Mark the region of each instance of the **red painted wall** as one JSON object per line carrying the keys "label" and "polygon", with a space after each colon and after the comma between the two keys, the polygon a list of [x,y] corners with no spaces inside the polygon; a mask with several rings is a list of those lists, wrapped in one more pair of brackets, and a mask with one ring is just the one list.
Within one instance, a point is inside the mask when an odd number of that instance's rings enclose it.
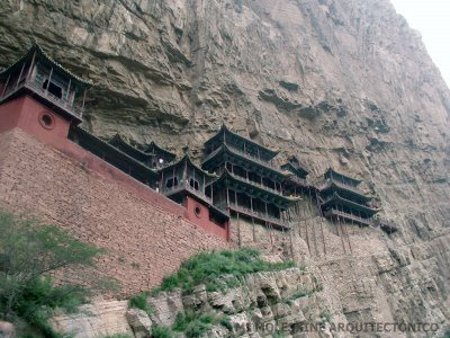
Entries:
{"label": "red painted wall", "polygon": [[[13,128],[18,127],[36,137],[41,141],[51,145],[58,146],[62,141],[66,140],[71,122],[63,118],[29,96],[26,95],[10,101],[0,106],[0,132],[9,130]],[[51,124],[47,127],[43,122],[43,115],[49,116],[52,120]]]}
{"label": "red painted wall", "polygon": [[219,237],[221,237],[226,240],[228,240],[228,221],[221,226],[212,221],[211,222],[209,208],[195,200],[193,197],[187,196],[185,201],[186,209],[186,218],[192,222],[198,225],[207,231],[214,234]]}

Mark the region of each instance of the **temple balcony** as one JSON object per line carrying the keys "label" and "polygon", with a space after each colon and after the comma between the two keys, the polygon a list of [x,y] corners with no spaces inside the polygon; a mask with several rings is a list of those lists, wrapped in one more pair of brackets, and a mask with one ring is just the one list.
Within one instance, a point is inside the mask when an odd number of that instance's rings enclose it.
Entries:
{"label": "temple balcony", "polygon": [[41,98],[47,101],[60,111],[68,112],[73,118],[74,116],[77,120],[81,120],[84,111],[83,107],[74,105],[68,100],[57,96],[51,93],[50,91],[43,88],[43,82],[38,78],[34,79],[30,79],[23,81],[18,85],[8,87],[0,96],[0,103],[5,101],[16,96],[20,91],[27,90]]}
{"label": "temple balcony", "polygon": [[[252,185],[271,194],[283,197],[286,197],[281,191],[267,186],[268,185],[261,184],[261,183],[236,174],[231,172],[227,170],[227,173],[234,179],[246,184]],[[225,169],[222,168],[218,173],[220,175],[224,173]]]}
{"label": "temple balcony", "polygon": [[183,182],[185,183],[180,183],[176,185],[169,188],[168,187],[164,187],[161,192],[166,196],[169,197],[173,195],[177,194],[181,192],[186,191],[197,197],[206,203],[212,205],[212,199],[206,195],[203,191],[196,189],[189,184],[189,182]]}
{"label": "temple balcony", "polygon": [[330,209],[330,210],[324,212],[324,216],[327,218],[338,220],[345,221],[365,226],[369,226],[373,224],[372,219],[368,218],[363,218],[353,214],[338,210],[334,209]]}
{"label": "temple balcony", "polygon": [[364,203],[359,203],[349,199],[347,199],[339,195],[338,193],[334,192],[332,195],[325,199],[319,196],[319,201],[322,207],[326,208],[332,206],[340,205],[344,205],[351,210],[352,209],[357,210],[355,211],[361,212],[370,216],[375,214],[380,210],[369,206]]}
{"label": "temple balcony", "polygon": [[[289,230],[290,226],[288,222],[284,221],[280,218],[275,217],[263,212],[256,211],[239,205],[235,203],[230,203],[228,206],[229,210],[233,211],[240,214],[250,217],[262,222],[271,224],[275,229]],[[225,203],[222,203],[217,205],[218,208],[225,210],[227,207]]]}

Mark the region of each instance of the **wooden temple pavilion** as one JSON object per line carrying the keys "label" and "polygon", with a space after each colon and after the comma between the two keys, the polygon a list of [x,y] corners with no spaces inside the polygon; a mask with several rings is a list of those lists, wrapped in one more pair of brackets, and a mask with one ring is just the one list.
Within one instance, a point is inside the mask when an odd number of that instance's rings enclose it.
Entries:
{"label": "wooden temple pavilion", "polygon": [[286,178],[284,186],[285,186],[287,192],[292,195],[298,196],[299,194],[306,193],[311,187],[307,182],[307,177],[309,173],[305,168],[303,164],[301,164],[297,157],[291,156],[285,164],[281,166],[281,169],[289,173],[289,174]]}
{"label": "wooden temple pavilion", "polygon": [[158,146],[156,143],[152,142],[149,144],[140,148],[135,147],[130,144],[123,139],[118,133],[108,142],[112,145],[135,159],[140,162],[153,169],[159,169],[174,161],[176,158],[176,154],[170,152]]}
{"label": "wooden temple pavilion", "polygon": [[226,237],[228,237],[228,226],[229,214],[224,210],[217,207],[213,204],[213,200],[215,193],[215,189],[212,183],[219,177],[202,169],[195,164],[186,153],[180,160],[159,169],[159,191],[166,196],[176,202],[185,206],[187,210],[188,218],[207,227],[211,227],[211,223],[218,225],[226,232]]}
{"label": "wooden temple pavilion", "polygon": [[221,177],[212,183],[214,188],[213,202],[218,208],[229,211],[238,217],[243,216],[257,222],[279,229],[289,229],[287,210],[296,198],[285,194],[286,190],[283,184],[289,175],[275,167],[270,161],[279,153],[235,133],[223,125],[219,132],[205,143],[205,158],[201,167],[206,170],[215,172]]}
{"label": "wooden temple pavilion", "polygon": [[84,80],[73,74],[49,57],[40,46],[34,45],[25,55],[16,62],[0,73],[0,104],[25,94],[29,95],[38,101],[48,106],[57,113],[68,119],[73,123],[77,124],[81,122],[83,113],[86,95],[86,91],[92,84]]}
{"label": "wooden temple pavilion", "polygon": [[325,217],[341,222],[348,222],[364,226],[372,225],[372,216],[376,214],[379,210],[368,205],[372,198],[371,196],[367,196],[357,187],[361,181],[339,173],[330,168],[324,175],[325,181],[323,185],[318,188],[320,193],[319,200],[322,211]]}

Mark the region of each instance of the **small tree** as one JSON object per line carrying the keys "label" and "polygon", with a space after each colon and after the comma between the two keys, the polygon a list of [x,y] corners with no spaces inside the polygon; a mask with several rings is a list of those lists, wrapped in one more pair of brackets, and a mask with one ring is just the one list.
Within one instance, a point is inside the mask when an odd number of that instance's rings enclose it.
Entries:
{"label": "small tree", "polygon": [[79,266],[93,266],[94,258],[101,253],[99,249],[79,241],[60,228],[49,225],[44,225],[36,221],[15,216],[9,213],[0,211],[0,316],[9,320],[19,317],[28,322],[41,322],[45,323],[50,315],[48,310],[59,306],[68,307],[75,304],[73,296],[79,293],[81,287],[71,286],[54,287],[48,276],[53,272],[60,269]]}

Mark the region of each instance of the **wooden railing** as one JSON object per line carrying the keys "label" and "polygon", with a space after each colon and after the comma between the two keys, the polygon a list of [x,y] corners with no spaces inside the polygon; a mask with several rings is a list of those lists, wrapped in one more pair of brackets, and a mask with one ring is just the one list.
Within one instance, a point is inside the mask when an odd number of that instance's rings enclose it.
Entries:
{"label": "wooden railing", "polygon": [[[246,215],[250,217],[263,221],[288,229],[290,228],[289,222],[284,222],[282,219],[274,217],[265,213],[256,211],[236,204],[231,202],[228,206],[229,209],[238,213]],[[225,210],[227,207],[225,203],[220,203],[215,206],[220,209]]]}
{"label": "wooden railing", "polygon": [[194,189],[189,183],[185,182],[186,183],[181,183],[172,187],[168,188],[167,187],[163,187],[161,191],[164,195],[168,196],[185,190],[190,192],[194,195],[198,197],[212,205],[212,199],[200,190]]}
{"label": "wooden railing", "polygon": [[281,196],[286,197],[279,191],[275,189],[269,187],[260,183],[254,181],[232,173],[229,173],[232,177],[239,181],[247,183],[251,185],[253,185],[268,192]]}
{"label": "wooden railing", "polygon": [[371,225],[373,220],[369,219],[360,217],[353,214],[348,213],[334,209],[330,209],[332,210],[329,210],[324,213],[325,217],[338,217],[342,218],[346,220],[353,221],[353,222],[365,225]]}
{"label": "wooden railing", "polygon": [[40,96],[46,99],[56,106],[62,109],[79,118],[81,118],[83,114],[83,110],[82,107],[77,106],[66,100],[67,99],[60,98],[52,94],[47,90],[42,87],[42,83],[35,79],[27,79],[29,80],[22,81],[17,85],[13,85],[9,86],[4,93],[0,98],[0,101],[2,101],[15,93],[23,88],[27,88],[31,90]]}

